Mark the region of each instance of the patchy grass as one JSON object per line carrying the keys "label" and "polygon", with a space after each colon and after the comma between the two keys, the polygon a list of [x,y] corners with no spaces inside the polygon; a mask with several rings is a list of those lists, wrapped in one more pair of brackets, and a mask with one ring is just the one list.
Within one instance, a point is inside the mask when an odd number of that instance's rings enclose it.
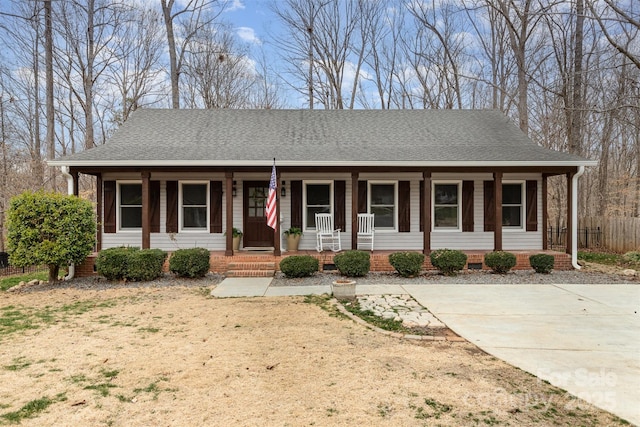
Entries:
{"label": "patchy grass", "polygon": [[4,369],[11,371],[17,371],[28,368],[30,365],[31,367],[32,362],[28,360],[24,357],[19,357],[14,359],[13,360],[13,364],[4,366]]}
{"label": "patchy grass", "polygon": [[35,329],[61,321],[67,321],[69,316],[79,316],[86,313],[91,310],[96,309],[112,307],[117,304],[117,300],[110,300],[99,302],[88,300],[86,301],[80,301],[56,307],[47,306],[43,308],[35,308],[11,305],[0,308],[0,340],[12,334],[25,331],[31,329]]}
{"label": "patchy grass", "polygon": [[626,268],[640,269],[640,263],[627,261],[622,254],[607,252],[583,251],[578,251],[578,259],[588,262],[617,267]]}
{"label": "patchy grass", "polygon": [[0,280],[0,291],[5,291],[10,288],[17,285],[22,281],[27,282],[35,279],[44,281],[48,280],[48,271],[41,271],[18,276],[13,276],[4,278]]}
{"label": "patchy grass", "polygon": [[39,414],[47,409],[51,405],[57,402],[64,401],[67,399],[65,394],[63,393],[53,398],[45,397],[33,400],[27,403],[18,410],[0,415],[1,418],[9,422],[18,424],[24,419],[34,418]]}

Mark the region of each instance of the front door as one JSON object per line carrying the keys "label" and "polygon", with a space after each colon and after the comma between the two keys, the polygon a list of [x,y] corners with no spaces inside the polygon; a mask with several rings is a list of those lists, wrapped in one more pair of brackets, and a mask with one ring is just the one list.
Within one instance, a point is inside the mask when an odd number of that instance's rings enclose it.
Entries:
{"label": "front door", "polygon": [[274,230],[268,226],[265,211],[269,188],[269,181],[243,181],[243,188],[244,224],[243,247],[274,247]]}

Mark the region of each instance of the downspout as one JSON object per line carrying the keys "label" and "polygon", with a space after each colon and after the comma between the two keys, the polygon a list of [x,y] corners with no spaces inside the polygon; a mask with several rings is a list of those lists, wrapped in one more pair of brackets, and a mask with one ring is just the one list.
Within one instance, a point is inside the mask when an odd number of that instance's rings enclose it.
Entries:
{"label": "downspout", "polygon": [[[69,172],[69,166],[62,166],[61,169],[62,174],[67,178],[68,195],[74,195],[74,180],[73,176]],[[68,270],[68,274],[62,280],[70,280],[74,278],[75,274],[75,264],[70,262]]]}
{"label": "downspout", "polygon": [[584,166],[579,166],[576,174],[572,178],[572,192],[571,196],[572,214],[572,229],[571,231],[572,235],[571,262],[573,267],[577,270],[582,269],[577,260],[578,252],[578,211],[577,207],[578,203],[578,180],[584,172],[585,168]]}

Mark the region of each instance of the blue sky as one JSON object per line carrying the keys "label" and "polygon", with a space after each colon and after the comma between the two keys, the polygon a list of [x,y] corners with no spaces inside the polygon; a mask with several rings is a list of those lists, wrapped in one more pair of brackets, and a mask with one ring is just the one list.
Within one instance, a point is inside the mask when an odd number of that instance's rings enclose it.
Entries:
{"label": "blue sky", "polygon": [[259,44],[263,43],[267,37],[267,31],[274,26],[265,24],[273,21],[273,14],[270,9],[271,0],[232,0],[227,10],[224,15],[224,19],[231,22],[239,38],[245,42],[252,44]]}

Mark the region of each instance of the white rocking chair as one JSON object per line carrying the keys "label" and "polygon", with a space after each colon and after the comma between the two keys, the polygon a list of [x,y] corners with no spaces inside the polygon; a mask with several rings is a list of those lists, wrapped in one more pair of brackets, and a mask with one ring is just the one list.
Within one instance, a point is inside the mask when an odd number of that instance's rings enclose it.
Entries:
{"label": "white rocking chair", "polygon": [[372,252],[374,247],[374,234],[375,230],[374,221],[374,214],[358,214],[357,249],[361,249],[361,246],[367,246]]}
{"label": "white rocking chair", "polygon": [[318,252],[322,252],[325,248],[335,252],[341,251],[340,229],[334,229],[333,220],[333,216],[330,214],[315,213],[315,219],[317,242],[316,248]]}

